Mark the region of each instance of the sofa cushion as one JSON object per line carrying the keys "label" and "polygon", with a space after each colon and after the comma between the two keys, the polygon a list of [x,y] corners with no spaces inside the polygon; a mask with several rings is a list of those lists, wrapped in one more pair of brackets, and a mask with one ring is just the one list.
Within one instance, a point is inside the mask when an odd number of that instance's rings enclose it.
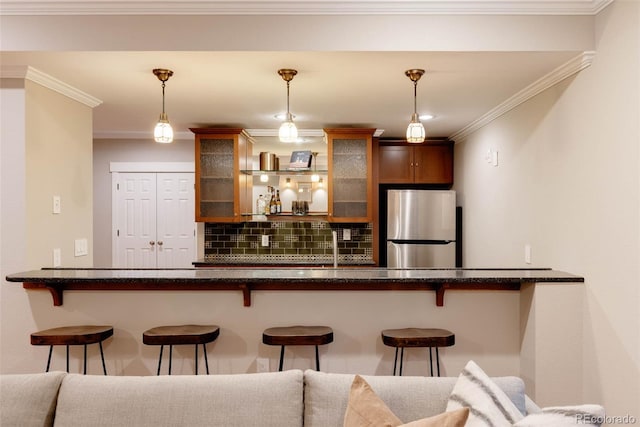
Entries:
{"label": "sofa cushion", "polygon": [[[362,376],[370,386],[396,416],[403,420],[416,420],[437,415],[445,412],[449,396],[457,380],[457,377],[426,377]],[[342,426],[349,396],[350,388],[354,378],[354,374],[337,374],[318,372],[311,370],[307,370],[304,377],[305,385],[305,392],[304,396],[305,406],[304,418],[305,426],[318,427]],[[513,377],[492,378],[519,408],[525,409],[524,382],[519,378]]]}
{"label": "sofa cushion", "polygon": [[204,426],[244,427],[249,426],[298,427],[302,425],[303,404],[302,400],[303,386],[303,374],[299,369],[284,372],[224,375],[187,375],[148,377],[110,377],[69,374],[61,385],[56,416],[56,427],[77,426],[80,420],[82,425],[101,426],[175,426],[179,425]]}
{"label": "sofa cushion", "polygon": [[356,375],[352,384],[349,397],[347,410],[344,419],[344,427],[448,427],[463,427],[468,417],[469,409],[465,408],[456,411],[444,413],[436,416],[412,421],[406,424],[396,417],[393,413],[379,397],[375,393],[364,379],[360,376]]}
{"label": "sofa cushion", "polygon": [[511,425],[524,417],[522,410],[518,409],[497,384],[473,361],[469,361],[460,374],[448,401],[447,410],[453,410],[465,407],[472,408],[467,424],[470,427],[483,427],[487,425]]}
{"label": "sofa cushion", "polygon": [[35,374],[6,374],[0,376],[0,425],[4,427],[15,426],[27,427],[32,426],[52,426],[56,405],[56,400],[61,382],[67,374],[63,372],[51,372]]}

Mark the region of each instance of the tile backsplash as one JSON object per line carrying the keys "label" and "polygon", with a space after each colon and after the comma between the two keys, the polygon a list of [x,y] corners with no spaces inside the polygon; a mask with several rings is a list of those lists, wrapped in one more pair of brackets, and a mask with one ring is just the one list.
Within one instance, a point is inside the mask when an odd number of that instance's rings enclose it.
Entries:
{"label": "tile backsplash", "polygon": [[[372,235],[372,223],[333,224],[323,221],[262,221],[235,224],[219,223],[205,223],[204,262],[226,264],[255,263],[293,264],[333,264],[333,240],[332,231],[338,231],[338,264],[373,264]],[[343,240],[345,229],[350,229],[351,240]],[[262,236],[268,236],[268,246],[262,246]]]}

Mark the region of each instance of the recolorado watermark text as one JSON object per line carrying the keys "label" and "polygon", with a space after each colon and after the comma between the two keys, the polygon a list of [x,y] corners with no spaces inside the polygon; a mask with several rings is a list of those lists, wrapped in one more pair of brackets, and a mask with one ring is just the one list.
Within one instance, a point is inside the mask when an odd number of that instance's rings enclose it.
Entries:
{"label": "recolorado watermark text", "polygon": [[638,422],[637,418],[633,416],[628,414],[620,416],[612,416],[608,415],[602,416],[596,416],[592,414],[586,414],[576,414],[576,424],[591,424],[595,425],[608,424],[618,425],[629,424],[635,424]]}

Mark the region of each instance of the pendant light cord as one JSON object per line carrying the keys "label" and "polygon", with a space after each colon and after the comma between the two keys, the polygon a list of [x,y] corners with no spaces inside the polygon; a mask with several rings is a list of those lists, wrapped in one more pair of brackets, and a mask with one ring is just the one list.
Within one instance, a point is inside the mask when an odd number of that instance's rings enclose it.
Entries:
{"label": "pendant light cord", "polygon": [[288,81],[286,82],[287,86],[287,120],[290,120],[290,108],[289,101],[290,85],[290,81]]}
{"label": "pendant light cord", "polygon": [[418,80],[414,81],[414,114],[417,114],[417,81]]}
{"label": "pendant light cord", "polygon": [[162,112],[164,115],[165,111],[165,81],[162,81]]}

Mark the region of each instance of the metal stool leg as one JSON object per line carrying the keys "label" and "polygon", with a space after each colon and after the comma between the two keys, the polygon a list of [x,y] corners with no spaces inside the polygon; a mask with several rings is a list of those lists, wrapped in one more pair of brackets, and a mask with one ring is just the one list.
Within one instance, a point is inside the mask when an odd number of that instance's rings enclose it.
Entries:
{"label": "metal stool leg", "polygon": [[66,348],[66,370],[68,374],[69,372],[69,345],[67,345]]}
{"label": "metal stool leg", "polygon": [[283,344],[281,347],[281,351],[279,363],[279,371],[282,371],[283,369],[283,362],[285,347]]}
{"label": "metal stool leg", "polygon": [[51,345],[49,351],[48,359],[47,363],[46,372],[49,372],[50,366],[51,356],[52,358],[53,345]]}
{"label": "metal stool leg", "polygon": [[403,346],[401,349],[400,363],[399,376],[402,376],[403,366],[404,348]]}
{"label": "metal stool leg", "polygon": [[429,351],[430,369],[430,374],[433,378],[433,368],[432,351],[432,347],[429,347]]}
{"label": "metal stool leg", "polygon": [[196,343],[195,348],[195,375],[198,375],[198,346]]}
{"label": "metal stool leg", "polygon": [[160,375],[161,365],[163,351],[164,345],[161,345],[159,357],[157,373],[158,377]]}
{"label": "metal stool leg", "polygon": [[394,363],[393,374],[395,377],[396,373],[397,362],[398,354],[398,347],[396,347],[395,350]]}
{"label": "metal stool leg", "polygon": [[316,371],[320,371],[319,356],[319,352],[318,345],[315,346],[316,364]]}
{"label": "metal stool leg", "polygon": [[102,362],[103,370],[104,375],[107,375],[106,365],[105,363],[102,344],[103,343],[99,342],[100,353]]}
{"label": "metal stool leg", "polygon": [[170,349],[169,364],[169,369],[168,374],[171,375],[172,365],[172,351],[173,345],[170,345]]}
{"label": "metal stool leg", "polygon": [[83,370],[83,374],[86,375],[87,371],[87,346],[88,345],[84,344],[84,359]]}
{"label": "metal stool leg", "polygon": [[436,349],[436,353],[437,371],[437,376],[440,377],[440,370],[439,355],[439,351],[437,346]]}
{"label": "metal stool leg", "polygon": [[203,343],[203,349],[205,361],[206,370],[206,374],[209,375],[209,371],[208,362],[207,356],[206,343]]}

